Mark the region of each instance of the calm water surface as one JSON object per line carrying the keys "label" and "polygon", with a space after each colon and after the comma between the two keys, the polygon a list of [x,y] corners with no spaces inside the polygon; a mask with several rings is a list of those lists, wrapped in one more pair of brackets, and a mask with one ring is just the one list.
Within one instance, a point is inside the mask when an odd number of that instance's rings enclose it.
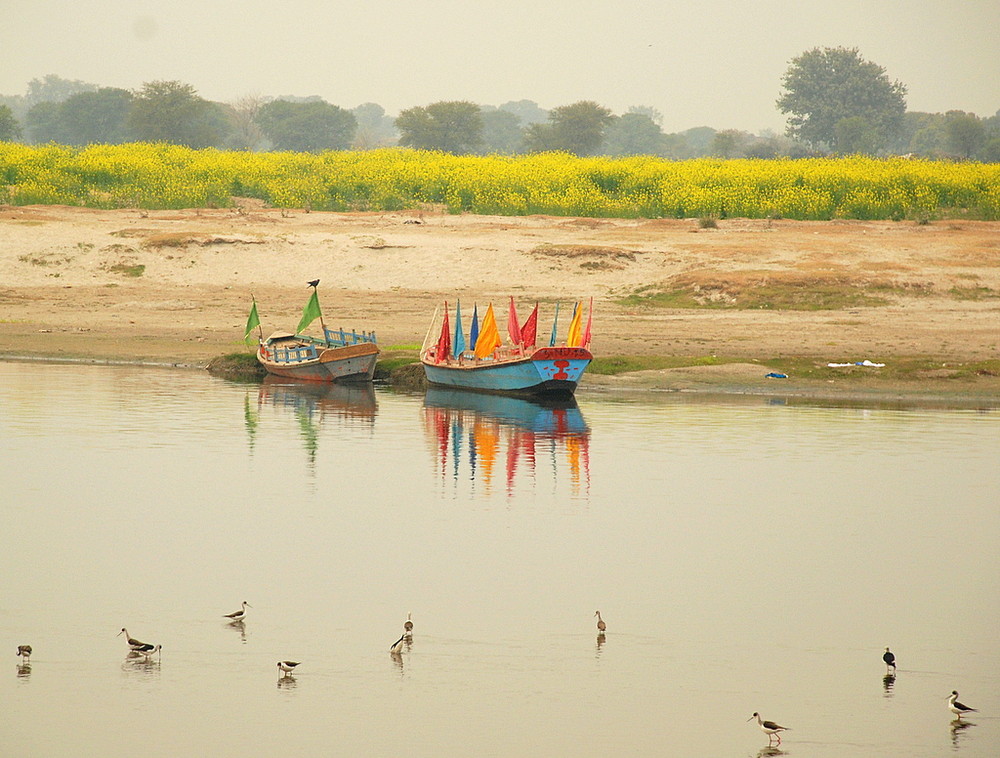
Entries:
{"label": "calm water surface", "polygon": [[[1000,751],[1000,412],[797,407],[760,399],[722,403],[671,396],[655,401],[582,394],[576,404],[550,407],[450,393],[412,395],[267,384],[245,388],[186,370],[0,363],[0,654],[0,754],[14,756],[457,756],[766,756],[767,737],[746,720],[754,710],[791,728],[776,755],[831,757],[931,756],[995,757]],[[127,661],[121,627],[137,638],[164,645],[160,662]],[[945,704],[952,688],[981,712],[956,725]],[[398,658],[389,655],[408,611],[413,613],[415,639]],[[880,656],[887,645],[898,655],[898,675],[888,680]],[[244,599],[252,605],[242,627],[223,623]],[[278,681],[278,659],[302,660],[294,677]],[[17,644],[34,647],[30,666],[18,666]],[[605,639],[596,637],[597,609],[609,625]]]}

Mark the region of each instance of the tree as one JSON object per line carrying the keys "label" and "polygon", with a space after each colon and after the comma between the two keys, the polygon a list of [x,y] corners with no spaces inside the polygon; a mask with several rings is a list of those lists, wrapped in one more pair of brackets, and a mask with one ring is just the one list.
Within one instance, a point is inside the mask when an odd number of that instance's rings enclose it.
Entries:
{"label": "tree", "polygon": [[838,152],[842,154],[872,154],[876,151],[879,141],[877,132],[873,125],[866,119],[859,115],[841,119],[836,123],[834,131],[834,141]]}
{"label": "tree", "polygon": [[63,128],[60,116],[60,104],[52,101],[44,101],[36,104],[30,108],[25,116],[25,128],[30,141],[36,143],[46,143],[51,142],[66,143],[66,134]]}
{"label": "tree", "polygon": [[353,114],[343,108],[321,101],[293,103],[277,99],[262,106],[258,114],[257,123],[276,149],[309,152],[318,152],[324,150],[344,150],[350,146],[355,136],[357,122]]}
{"label": "tree", "polygon": [[351,110],[357,122],[357,128],[353,148],[358,149],[370,149],[395,143],[398,138],[394,123],[394,119],[388,116],[381,105],[371,102],[360,104]]}
{"label": "tree", "polygon": [[423,107],[415,107],[402,111],[394,122],[400,133],[400,144],[420,149],[438,150],[454,154],[459,154],[475,152],[482,142],[483,123],[479,105],[466,101],[442,101]]}
{"label": "tree", "polygon": [[950,111],[946,114],[945,131],[948,145],[951,150],[966,159],[970,159],[987,142],[986,129],[982,122],[976,115],[959,111]]}
{"label": "tree", "polygon": [[230,103],[231,112],[232,130],[229,145],[234,150],[256,150],[261,146],[265,139],[263,132],[256,121],[260,110],[268,100],[259,94],[252,93],[239,97]]}
{"label": "tree", "polygon": [[154,142],[164,142],[198,148],[222,145],[226,137],[228,121],[222,108],[199,97],[192,86],[178,81],[154,81],[145,83],[139,92],[135,93],[132,107],[127,118],[127,126],[130,137],[138,140]]}
{"label": "tree", "polygon": [[871,129],[878,147],[888,143],[900,128],[905,110],[906,87],[898,81],[890,81],[883,67],[862,59],[857,48],[814,48],[793,59],[782,80],[784,92],[776,103],[780,111],[789,115],[787,133],[813,145],[836,147],[836,126],[841,120],[858,117],[864,119]]}
{"label": "tree", "polygon": [[7,105],[0,105],[0,141],[12,141],[20,138],[22,133],[21,128],[12,111]]}
{"label": "tree", "polygon": [[541,107],[534,101],[524,99],[517,101],[510,101],[499,106],[497,110],[508,112],[516,115],[519,119],[519,126],[525,127],[538,123],[543,123],[547,121],[549,116],[549,112]]}
{"label": "tree", "polygon": [[128,138],[126,123],[132,102],[132,94],[127,90],[115,88],[102,88],[94,92],[83,92],[72,96],[60,104],[58,116],[64,143],[74,145],[83,145],[95,143],[118,144],[125,142]]}
{"label": "tree", "polygon": [[482,153],[509,155],[519,153],[523,142],[523,132],[520,120],[516,114],[503,110],[484,110],[481,114],[483,126]]}
{"label": "tree", "polygon": [[735,129],[727,129],[716,132],[713,136],[709,146],[709,153],[714,156],[722,158],[734,158],[742,155],[746,146],[750,141],[750,135]]}
{"label": "tree", "polygon": [[605,132],[603,150],[605,154],[615,156],[638,155],[663,155],[665,148],[664,134],[649,114],[632,111],[610,121]]}
{"label": "tree", "polygon": [[580,101],[573,104],[556,108],[550,111],[548,124],[533,124],[526,131],[525,143],[529,150],[537,152],[546,151],[565,151],[579,156],[592,155],[598,151],[603,143],[605,130],[614,118],[610,110],[592,101]]}

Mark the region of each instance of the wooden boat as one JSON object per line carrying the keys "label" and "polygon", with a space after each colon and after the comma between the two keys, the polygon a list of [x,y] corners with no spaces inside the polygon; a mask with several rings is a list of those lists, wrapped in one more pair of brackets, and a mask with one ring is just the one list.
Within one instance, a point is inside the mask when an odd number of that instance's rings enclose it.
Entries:
{"label": "wooden boat", "polygon": [[[257,359],[269,374],[295,380],[315,382],[370,382],[373,378],[379,351],[374,333],[327,329],[323,319],[316,290],[317,279],[311,297],[304,309],[303,314],[295,333],[276,332],[265,340],[259,339]],[[320,319],[323,335],[322,339],[301,334],[316,318]],[[257,314],[255,302],[245,335],[251,331],[251,322]]]}
{"label": "wooden boat", "polygon": [[[446,302],[439,340],[431,346],[426,338],[421,351],[421,359],[427,380],[431,385],[484,392],[533,396],[572,396],[593,356],[589,350],[592,310],[585,331],[581,330],[583,303],[576,305],[565,343],[557,346],[558,306],[553,324],[552,335],[547,346],[537,346],[536,341],[538,305],[524,324],[519,325],[512,298],[507,326],[511,344],[503,345],[499,337],[491,303],[483,320],[482,330],[478,330],[478,308],[474,313],[468,351],[462,326],[460,304],[456,310],[454,342],[452,338]],[[433,332],[436,321],[436,314],[428,334]]]}

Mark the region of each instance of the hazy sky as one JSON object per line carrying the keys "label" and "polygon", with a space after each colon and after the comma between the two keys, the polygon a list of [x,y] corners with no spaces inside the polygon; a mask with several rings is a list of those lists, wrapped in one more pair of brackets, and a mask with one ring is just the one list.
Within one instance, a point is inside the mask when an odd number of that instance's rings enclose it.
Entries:
{"label": "hazy sky", "polygon": [[527,98],[548,109],[587,98],[622,114],[632,105],[652,106],[663,113],[666,132],[697,126],[783,131],[786,119],[774,108],[790,59],[813,47],[858,47],[863,57],[885,67],[889,77],[907,85],[909,110],[940,112],[956,108],[987,116],[1000,109],[1000,2],[996,0],[758,0],[754,2],[654,0],[424,0],[418,3],[369,0],[0,0],[0,95],[24,94],[29,80],[49,74],[132,90],[151,80],[182,80],[210,100],[229,101],[246,94],[318,96],[345,108],[376,101],[392,116],[405,108],[449,99],[496,105]]}

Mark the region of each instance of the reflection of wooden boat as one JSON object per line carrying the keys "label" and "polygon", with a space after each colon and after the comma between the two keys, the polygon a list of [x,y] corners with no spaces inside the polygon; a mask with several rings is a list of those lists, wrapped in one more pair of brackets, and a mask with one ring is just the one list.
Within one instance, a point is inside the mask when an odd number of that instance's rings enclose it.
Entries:
{"label": "reflection of wooden boat", "polygon": [[[468,351],[462,326],[460,306],[456,309],[454,339],[452,339],[446,303],[439,340],[433,345],[424,344],[421,351],[421,359],[428,382],[432,385],[495,393],[541,396],[569,396],[573,394],[580,379],[593,357],[589,349],[591,325],[589,316],[585,332],[582,328],[582,303],[576,305],[564,345],[556,345],[558,306],[548,346],[538,346],[536,341],[538,305],[523,325],[518,324],[512,299],[508,321],[509,344],[505,346],[500,339],[491,303],[483,320],[482,331],[478,327],[478,311],[474,312]],[[429,332],[435,329],[436,317]]]}
{"label": "reflection of wooden boat", "polygon": [[[379,351],[374,333],[327,329],[320,311],[316,287],[303,312],[302,318],[295,333],[277,332],[259,343],[257,359],[270,374],[300,381],[321,382],[370,382],[373,378]],[[323,338],[317,338],[301,334],[317,317],[321,322]]]}
{"label": "reflection of wooden boat", "polygon": [[286,379],[275,376],[267,376],[262,383],[259,392],[259,401],[274,406],[305,410],[310,416],[314,413],[327,414],[349,418],[374,418],[377,413],[377,402],[374,388],[371,383],[325,384],[291,382]]}
{"label": "reflection of wooden boat", "polygon": [[449,410],[456,412],[467,412],[482,420],[495,420],[505,425],[533,432],[537,437],[561,437],[571,435],[585,435],[590,432],[574,397],[548,397],[531,398],[496,396],[438,387],[429,387],[425,396],[425,407]]}

